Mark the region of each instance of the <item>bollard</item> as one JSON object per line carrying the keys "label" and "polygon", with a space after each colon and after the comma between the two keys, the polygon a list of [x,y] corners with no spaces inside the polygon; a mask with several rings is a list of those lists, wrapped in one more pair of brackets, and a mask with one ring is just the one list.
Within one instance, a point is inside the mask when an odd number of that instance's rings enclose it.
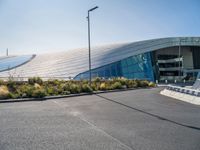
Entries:
{"label": "bollard", "polygon": [[166,85],[168,82],[166,79],[165,81]]}
{"label": "bollard", "polygon": [[158,84],[158,80],[156,80],[156,84]]}
{"label": "bollard", "polygon": [[178,81],[174,80],[174,84],[175,83]]}

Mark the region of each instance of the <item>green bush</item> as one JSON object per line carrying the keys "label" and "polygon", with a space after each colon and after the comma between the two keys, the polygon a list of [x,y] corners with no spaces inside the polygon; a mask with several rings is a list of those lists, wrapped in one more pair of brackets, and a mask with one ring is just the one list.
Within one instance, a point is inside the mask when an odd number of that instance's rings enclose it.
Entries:
{"label": "green bush", "polygon": [[138,87],[148,87],[149,83],[149,81],[145,80],[137,80]]}
{"label": "green bush", "polygon": [[9,92],[8,97],[9,98],[14,99],[19,98],[19,95],[18,94]]}
{"label": "green bush", "polygon": [[21,97],[32,97],[32,94],[34,90],[34,86],[33,85],[25,84],[26,85],[22,85],[17,88],[17,94]]}
{"label": "green bush", "polygon": [[1,78],[0,81],[0,85],[4,85],[5,83]]}
{"label": "green bush", "polygon": [[89,83],[88,80],[82,80],[77,83],[88,84]]}
{"label": "green bush", "polygon": [[16,89],[16,81],[10,80],[8,80],[7,84],[8,88],[13,90]]}
{"label": "green bush", "polygon": [[101,78],[98,77],[94,79],[93,82],[101,82]]}
{"label": "green bush", "polygon": [[122,84],[119,82],[115,82],[115,83],[111,85],[111,89],[122,89]]}
{"label": "green bush", "polygon": [[54,89],[54,87],[46,87],[46,94],[49,95],[57,95],[58,94]]}
{"label": "green bush", "polygon": [[82,92],[86,92],[90,93],[94,90],[87,84],[83,84],[81,88]]}
{"label": "green bush", "polygon": [[28,83],[32,85],[34,85],[36,83],[42,85],[43,84],[43,80],[39,77],[30,77],[32,78],[28,78]]}
{"label": "green bush", "polygon": [[148,86],[151,87],[156,87],[156,84],[153,82],[149,82]]}
{"label": "green bush", "polygon": [[52,85],[56,86],[60,84],[61,82],[59,80],[55,79],[53,80],[49,80],[45,83],[48,85]]}
{"label": "green bush", "polygon": [[45,88],[47,96],[48,95],[66,95],[70,94],[70,87],[68,83],[60,83],[57,85],[50,83],[52,84],[45,84]]}
{"label": "green bush", "polygon": [[93,91],[104,90],[120,89],[125,88],[147,87],[155,87],[156,85],[155,83],[144,80],[132,80],[124,78],[115,78],[107,80],[102,80],[99,78],[94,79],[91,84],[90,88],[89,83],[87,80],[78,81],[74,80],[67,81],[61,80],[51,80],[45,81],[43,82],[41,78],[38,77],[28,78],[28,82],[19,82],[11,80],[10,80],[6,82],[0,80],[0,97],[1,99],[10,98],[19,98],[32,97],[41,98],[47,95],[67,95],[71,93],[73,94],[83,92],[89,93]]}
{"label": "green bush", "polygon": [[91,87],[93,91],[99,91],[100,89],[100,84],[102,83],[98,82],[92,82]]}
{"label": "green bush", "polygon": [[60,88],[65,91],[70,91],[70,84],[68,83],[62,83],[64,84],[60,84]]}
{"label": "green bush", "polygon": [[62,91],[62,95],[69,95],[70,93],[70,91]]}
{"label": "green bush", "polygon": [[42,89],[34,89],[32,93],[31,97],[38,98],[42,98],[46,96],[45,90],[41,88]]}
{"label": "green bush", "polygon": [[35,83],[34,80],[35,82],[34,78],[30,77],[32,78],[28,78],[28,83],[32,85]]}
{"label": "green bush", "polygon": [[79,85],[73,83],[71,84],[70,85],[70,93],[75,94],[76,93],[80,93],[81,91],[81,89]]}
{"label": "green bush", "polygon": [[102,90],[106,90],[107,89],[106,86],[105,82],[104,82],[100,84],[100,88],[98,89]]}
{"label": "green bush", "polygon": [[135,88],[139,85],[138,84],[135,80],[128,80],[127,83],[127,87],[130,88]]}
{"label": "green bush", "polygon": [[122,86],[123,85],[126,85],[128,80],[129,79],[127,79],[123,77],[119,78],[115,78],[114,77],[113,82],[120,82]]}

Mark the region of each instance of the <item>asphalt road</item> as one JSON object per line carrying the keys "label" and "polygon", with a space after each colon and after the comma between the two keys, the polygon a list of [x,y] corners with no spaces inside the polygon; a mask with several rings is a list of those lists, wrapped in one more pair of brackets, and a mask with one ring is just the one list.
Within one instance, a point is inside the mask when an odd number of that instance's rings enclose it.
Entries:
{"label": "asphalt road", "polygon": [[50,100],[38,102],[30,102],[4,103],[0,104],[0,150],[11,150],[15,149],[20,150],[73,150],[159,150],[200,150],[200,106],[197,106],[177,100],[166,97],[159,94],[160,88],[156,88],[154,89],[144,89],[128,91],[85,96],[69,98]]}

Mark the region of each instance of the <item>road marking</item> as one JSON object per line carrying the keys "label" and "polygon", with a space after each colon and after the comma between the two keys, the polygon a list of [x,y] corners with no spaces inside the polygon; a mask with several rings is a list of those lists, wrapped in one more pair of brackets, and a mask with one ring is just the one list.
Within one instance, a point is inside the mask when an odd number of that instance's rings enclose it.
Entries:
{"label": "road marking", "polygon": [[59,105],[60,106],[61,106],[60,103],[56,102],[58,101],[53,100],[53,102]]}
{"label": "road marking", "polygon": [[91,126],[95,129],[107,136],[109,137],[120,144],[121,145],[125,147],[130,150],[136,150],[123,143],[119,140],[106,132],[92,123],[79,115],[74,116],[77,117],[81,120],[85,122]]}
{"label": "road marking", "polygon": [[[91,126],[96,130],[100,132],[110,138],[115,141],[129,150],[136,150],[127,145],[122,142],[116,138],[106,132],[102,129],[98,127],[86,119],[82,117],[84,116],[81,116],[79,112],[75,111],[70,111],[70,114],[74,116],[75,117],[76,117],[85,122]],[[54,100],[51,102],[53,102],[59,106],[59,107],[64,108],[66,108],[58,102]],[[69,109],[71,109],[70,107]]]}

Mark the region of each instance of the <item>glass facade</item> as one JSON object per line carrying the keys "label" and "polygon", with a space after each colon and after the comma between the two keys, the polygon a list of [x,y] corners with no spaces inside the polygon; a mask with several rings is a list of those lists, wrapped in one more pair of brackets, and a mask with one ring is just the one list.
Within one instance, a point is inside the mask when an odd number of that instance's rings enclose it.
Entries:
{"label": "glass facade", "polygon": [[[94,69],[92,69],[92,78],[98,77],[107,78],[120,77],[124,77],[130,79],[144,79],[152,81],[154,81],[154,77],[151,58],[151,53],[149,52],[146,53],[133,56],[127,58],[110,64]],[[89,77],[89,71],[87,71],[76,76],[75,79],[79,80],[82,79],[88,79]]]}

